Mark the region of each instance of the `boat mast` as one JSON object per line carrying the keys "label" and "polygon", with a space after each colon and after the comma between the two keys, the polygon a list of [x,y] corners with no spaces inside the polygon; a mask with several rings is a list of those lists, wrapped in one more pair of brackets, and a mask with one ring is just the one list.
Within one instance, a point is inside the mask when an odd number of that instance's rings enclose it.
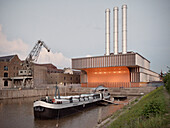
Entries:
{"label": "boat mast", "polygon": [[57,95],[57,90],[58,92],[58,99],[60,99],[60,94],[58,86],[56,85],[55,96],[56,99]]}

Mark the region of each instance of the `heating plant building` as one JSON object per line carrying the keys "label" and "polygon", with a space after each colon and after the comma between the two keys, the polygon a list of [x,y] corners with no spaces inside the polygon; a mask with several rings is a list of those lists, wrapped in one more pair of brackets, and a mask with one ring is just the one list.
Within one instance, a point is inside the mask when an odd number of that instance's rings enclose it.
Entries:
{"label": "heating plant building", "polygon": [[127,5],[122,5],[122,50],[123,51],[119,52],[118,45],[118,35],[119,37],[118,29],[119,25],[118,16],[119,7],[114,7],[113,12],[113,33],[114,53],[110,53],[110,9],[106,9],[105,12],[105,54],[102,56],[85,57],[81,58],[72,58],[72,68],[74,69],[81,70],[81,86],[84,87],[96,87],[99,85],[103,85],[107,87],[138,87],[146,85],[146,83],[154,81],[158,81],[161,79],[160,78],[159,74],[151,70],[150,69],[150,61],[145,58],[138,53],[134,52],[131,52],[127,51]]}

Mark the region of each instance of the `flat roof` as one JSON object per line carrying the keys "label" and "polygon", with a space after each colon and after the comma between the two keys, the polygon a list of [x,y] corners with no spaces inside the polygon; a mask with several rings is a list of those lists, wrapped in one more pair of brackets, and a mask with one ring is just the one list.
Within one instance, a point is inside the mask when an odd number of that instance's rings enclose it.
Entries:
{"label": "flat roof", "polygon": [[94,58],[103,57],[107,56],[105,57],[110,56],[118,56],[123,55],[121,56],[132,54],[137,54],[138,55],[150,63],[150,61],[138,53],[136,52],[134,52],[130,51],[132,52],[127,52],[127,54],[122,54],[121,52],[116,55],[115,55],[112,53],[109,55],[95,56],[87,57],[73,58],[72,59],[72,60],[81,59]]}

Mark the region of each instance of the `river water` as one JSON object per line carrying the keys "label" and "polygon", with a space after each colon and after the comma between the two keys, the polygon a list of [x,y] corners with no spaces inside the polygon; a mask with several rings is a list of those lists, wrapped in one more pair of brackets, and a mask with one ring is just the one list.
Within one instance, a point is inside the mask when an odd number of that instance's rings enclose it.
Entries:
{"label": "river water", "polygon": [[36,120],[34,119],[33,108],[33,101],[39,99],[38,97],[34,98],[28,98],[14,99],[0,100],[0,128],[56,128],[56,124],[58,124],[59,128],[92,128],[96,126],[99,121],[105,118],[110,115],[117,110],[122,107],[124,106],[122,105],[115,105],[101,106],[97,106],[90,108],[87,109],[64,118],[58,119],[60,120],[55,119],[51,120]]}

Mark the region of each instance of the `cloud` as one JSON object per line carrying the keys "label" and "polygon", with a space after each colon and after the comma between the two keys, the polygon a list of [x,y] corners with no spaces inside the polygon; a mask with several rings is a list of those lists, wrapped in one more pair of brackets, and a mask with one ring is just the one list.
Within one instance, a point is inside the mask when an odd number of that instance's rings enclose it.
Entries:
{"label": "cloud", "polygon": [[38,63],[52,63],[58,67],[60,68],[69,67],[70,67],[71,60],[63,55],[62,53],[54,52],[56,53],[50,52],[46,52],[48,51],[44,48],[42,48],[42,49],[39,56]]}
{"label": "cloud", "polygon": [[[11,41],[8,40],[6,35],[2,32],[2,28],[0,24],[0,56],[13,55],[17,54],[21,60],[23,60],[27,57],[29,53],[32,49],[32,47],[26,43],[21,40],[23,39],[15,39]],[[56,53],[50,52],[48,53],[46,49],[44,48],[42,48],[38,59],[38,63],[52,63],[56,66],[60,68],[69,67],[70,67],[70,64],[71,60],[63,55],[62,53],[54,52]]]}
{"label": "cloud", "polygon": [[0,54],[3,55],[9,55],[18,54],[20,59],[25,59],[26,55],[27,54],[29,49],[29,45],[25,43],[20,39],[16,39],[11,41],[7,40],[7,38],[5,34],[3,34],[1,24],[0,26]]}

